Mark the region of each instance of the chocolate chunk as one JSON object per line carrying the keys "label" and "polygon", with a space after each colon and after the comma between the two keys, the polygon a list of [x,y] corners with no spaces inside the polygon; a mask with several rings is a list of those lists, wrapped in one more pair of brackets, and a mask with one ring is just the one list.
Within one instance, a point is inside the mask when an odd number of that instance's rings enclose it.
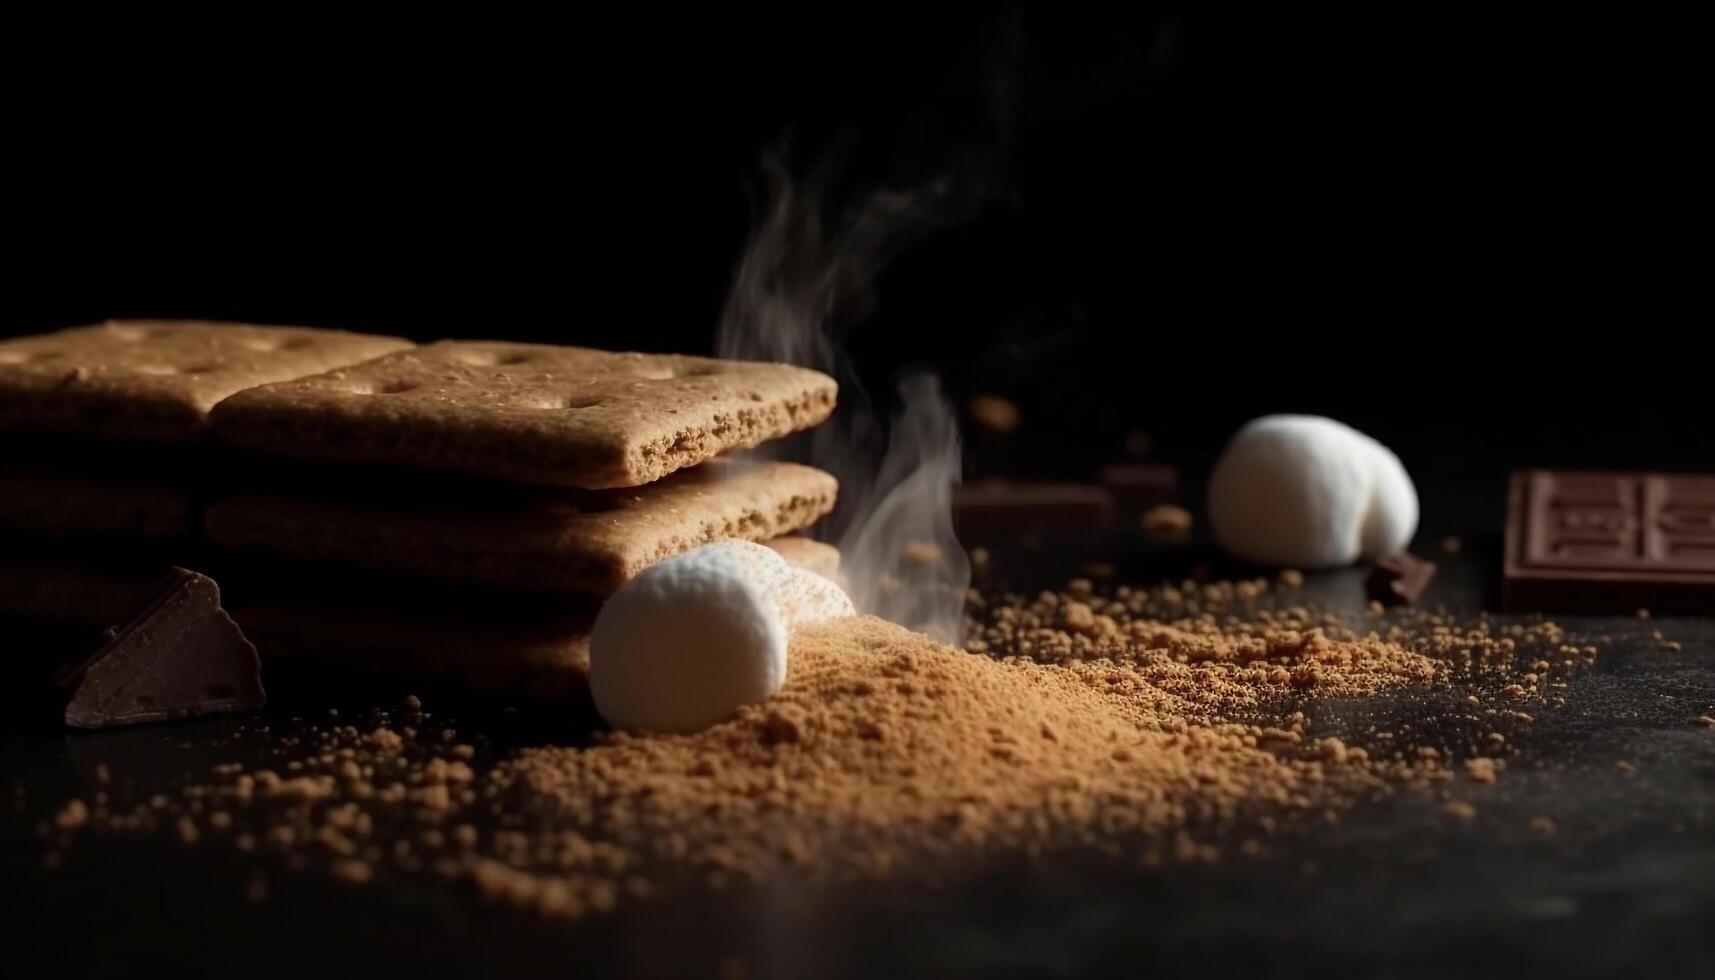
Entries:
{"label": "chocolate chunk", "polygon": [[1122,512],[1128,516],[1141,513],[1157,505],[1177,503],[1179,494],[1179,473],[1175,467],[1163,464],[1118,464],[1104,467],[1100,474],[1100,484],[1113,494]]}
{"label": "chocolate chunk", "polygon": [[1597,613],[1634,611],[1706,613],[1715,607],[1715,477],[1640,473],[1588,473],[1533,470],[1515,473],[1511,479],[1504,571],[1503,605],[1506,609]]}
{"label": "chocolate chunk", "polygon": [[88,660],[59,679],[67,700],[63,718],[66,724],[87,729],[204,714],[254,709],[265,702],[256,650],[222,608],[217,584],[205,575],[175,567],[161,583],[152,599],[134,619],[114,632]]}
{"label": "chocolate chunk", "polygon": [[1411,604],[1418,600],[1434,576],[1437,565],[1406,553],[1401,553],[1377,560],[1366,579],[1366,591],[1371,598],[1386,605]]}
{"label": "chocolate chunk", "polygon": [[985,479],[960,486],[955,491],[953,505],[955,530],[962,540],[988,540],[1014,538],[1029,534],[1098,532],[1112,529],[1115,507],[1112,494],[1104,488],[1070,483],[1020,482],[998,479]]}

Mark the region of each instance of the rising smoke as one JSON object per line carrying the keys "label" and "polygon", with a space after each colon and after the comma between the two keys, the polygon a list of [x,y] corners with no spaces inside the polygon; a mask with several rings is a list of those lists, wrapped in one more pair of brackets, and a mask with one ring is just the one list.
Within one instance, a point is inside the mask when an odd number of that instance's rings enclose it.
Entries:
{"label": "rising smoke", "polygon": [[839,547],[849,589],[858,608],[948,642],[958,636],[970,564],[951,526],[951,494],[962,469],[957,417],[934,375],[915,371],[897,381],[897,409],[885,421],[846,357],[842,341],[846,331],[874,309],[874,280],[889,259],[924,233],[968,214],[976,202],[975,182],[938,180],[909,189],[862,193],[853,207],[834,208],[827,168],[795,180],[782,153],[765,159],[766,195],[757,225],[746,244],[721,320],[717,346],[722,357],[789,362],[828,372],[841,383],[840,408],[832,420],[810,433],[806,461],[835,475],[840,481],[840,504],[821,532]]}

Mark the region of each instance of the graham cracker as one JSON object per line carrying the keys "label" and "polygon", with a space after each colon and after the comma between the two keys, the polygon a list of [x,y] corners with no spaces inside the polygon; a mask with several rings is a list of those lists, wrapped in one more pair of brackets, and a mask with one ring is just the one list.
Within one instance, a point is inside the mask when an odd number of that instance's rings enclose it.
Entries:
{"label": "graham cracker", "polygon": [[148,541],[161,541],[190,538],[198,528],[198,490],[189,479],[174,479],[150,474],[85,468],[63,469],[31,464],[0,464],[0,532],[17,535],[95,537]]}
{"label": "graham cracker", "polygon": [[642,485],[730,450],[750,447],[815,425],[832,413],[837,385],[826,375],[794,366],[685,356],[611,352],[563,346],[496,342],[442,341],[325,373],[243,391],[220,405],[213,414],[216,433],[232,445],[271,454],[323,461],[370,463],[459,472],[520,482],[597,489]]}
{"label": "graham cracker", "polygon": [[28,554],[7,554],[0,557],[0,616],[72,627],[98,629],[125,624],[148,604],[169,566],[165,561],[114,559],[98,556],[44,556]]}
{"label": "graham cracker", "polygon": [[345,597],[299,595],[238,608],[231,613],[270,669],[289,667],[304,673],[336,675],[344,681],[351,673],[456,686],[460,690],[538,701],[587,703],[588,693],[590,614],[504,616],[480,605],[472,608],[373,602]]}
{"label": "graham cracker", "polygon": [[217,402],[245,388],[321,372],[411,346],[409,340],[331,330],[180,320],[113,321],[0,342],[0,429],[86,436],[130,441],[171,442],[191,440],[207,428],[209,412]]}
{"label": "graham cracker", "polygon": [[762,541],[803,528],[832,509],[838,488],[833,476],[799,464],[717,461],[635,489],[598,492],[496,484],[448,485],[437,480],[415,481],[419,486],[321,481],[321,486],[239,492],[216,500],[205,515],[205,531],[215,544],[235,552],[395,574],[527,590],[608,594],[647,565],[722,537]]}

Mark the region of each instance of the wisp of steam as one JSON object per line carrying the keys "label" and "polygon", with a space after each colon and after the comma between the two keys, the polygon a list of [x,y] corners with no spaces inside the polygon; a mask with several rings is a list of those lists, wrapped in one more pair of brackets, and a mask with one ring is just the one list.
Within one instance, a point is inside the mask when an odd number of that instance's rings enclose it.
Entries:
{"label": "wisp of steam", "polygon": [[821,532],[840,549],[847,585],[858,608],[950,643],[958,637],[970,567],[951,525],[951,495],[962,470],[957,416],[932,373],[909,373],[897,383],[897,408],[885,422],[845,357],[840,341],[841,333],[870,307],[875,276],[894,253],[917,235],[954,217],[968,200],[955,201],[944,181],[905,191],[877,191],[837,216],[826,214],[826,181],[818,176],[795,182],[780,156],[764,160],[768,198],[746,246],[719,327],[717,353],[722,357],[795,363],[830,373],[841,383],[840,406],[833,420],[810,433],[807,462],[834,474],[840,482],[839,504]]}

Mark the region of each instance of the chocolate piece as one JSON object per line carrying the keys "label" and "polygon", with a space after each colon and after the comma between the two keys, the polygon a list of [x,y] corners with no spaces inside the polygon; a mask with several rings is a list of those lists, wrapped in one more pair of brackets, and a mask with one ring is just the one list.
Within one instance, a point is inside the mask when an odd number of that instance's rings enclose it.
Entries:
{"label": "chocolate piece", "polygon": [[1715,608],[1715,476],[1562,472],[1533,470],[1514,473],[1510,487],[1503,599],[1505,609],[1600,613],[1649,609],[1656,612],[1708,612]]}
{"label": "chocolate piece", "polygon": [[254,709],[265,702],[256,650],[222,608],[218,586],[210,577],[176,567],[161,583],[152,600],[131,622],[116,630],[94,655],[59,681],[68,698],[63,717],[66,724],[87,729],[203,714]]}
{"label": "chocolate piece", "polygon": [[953,502],[953,515],[956,533],[963,540],[1009,539],[1037,533],[1071,532],[1078,533],[1109,530],[1113,525],[1115,506],[1112,494],[1104,488],[1067,483],[1019,482],[991,478],[962,485],[956,489]]}
{"label": "chocolate piece", "polygon": [[1406,553],[1400,553],[1377,560],[1366,579],[1366,590],[1370,598],[1387,605],[1410,604],[1418,600],[1434,576],[1437,565]]}
{"label": "chocolate piece", "polygon": [[1151,507],[1177,502],[1179,491],[1179,474],[1175,467],[1163,464],[1140,464],[1113,464],[1103,468],[1100,474],[1100,484],[1114,495],[1121,508],[1127,512],[1141,513]]}

